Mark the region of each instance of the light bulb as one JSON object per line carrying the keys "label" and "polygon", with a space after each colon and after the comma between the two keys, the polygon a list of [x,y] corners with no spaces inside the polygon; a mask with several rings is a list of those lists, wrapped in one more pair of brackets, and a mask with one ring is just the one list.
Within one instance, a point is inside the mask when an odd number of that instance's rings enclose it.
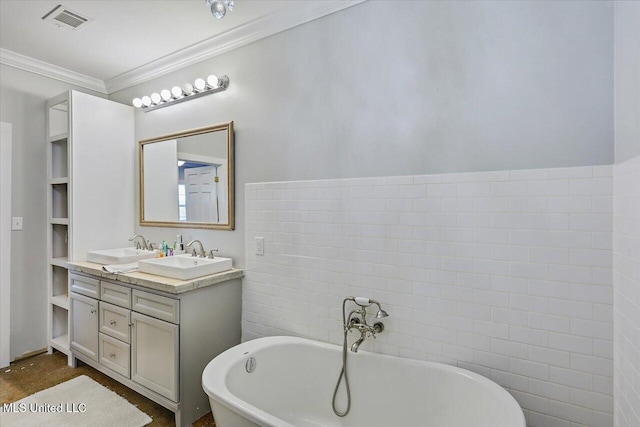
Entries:
{"label": "light bulb", "polygon": [[143,96],[142,98],[142,102],[143,106],[148,107],[150,106],[152,102],[150,97],[148,96]]}
{"label": "light bulb", "polygon": [[162,99],[159,93],[152,93],[150,97],[153,104],[157,105],[160,104]]}
{"label": "light bulb", "polygon": [[178,87],[180,86],[176,86],[171,89],[171,93],[174,99],[179,99],[183,97],[183,93],[182,88]]}
{"label": "light bulb", "polygon": [[213,75],[209,75],[207,78],[207,85],[211,88],[217,88],[219,84],[219,80],[218,80],[217,76]]}
{"label": "light bulb", "polygon": [[139,98],[134,98],[132,101],[133,106],[137,108],[141,108],[143,105],[143,103],[141,99]]}
{"label": "light bulb", "polygon": [[185,83],[182,88],[182,92],[183,91],[185,96],[188,96],[192,94],[193,92],[193,86],[189,83]]}
{"label": "light bulb", "polygon": [[172,99],[172,95],[170,91],[165,89],[163,89],[160,93],[160,95],[163,101],[167,102],[171,100]]}
{"label": "light bulb", "polygon": [[234,9],[234,0],[225,0],[225,4],[227,5],[227,9],[230,11],[233,11]]}
{"label": "light bulb", "polygon": [[199,78],[195,80],[194,85],[195,89],[199,92],[203,91],[206,87],[206,83],[205,83],[204,79]]}
{"label": "light bulb", "polygon": [[221,1],[213,1],[210,6],[211,12],[214,17],[218,19],[220,19],[224,17],[226,13],[226,9],[223,2]]}

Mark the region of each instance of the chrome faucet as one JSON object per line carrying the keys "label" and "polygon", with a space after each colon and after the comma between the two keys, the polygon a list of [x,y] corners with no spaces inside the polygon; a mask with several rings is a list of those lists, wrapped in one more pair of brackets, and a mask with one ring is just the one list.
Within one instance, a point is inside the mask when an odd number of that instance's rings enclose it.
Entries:
{"label": "chrome faucet", "polygon": [[360,333],[360,338],[352,344],[351,349],[352,352],[357,352],[360,346],[364,341],[368,337],[376,338],[376,334],[384,331],[384,326],[382,322],[376,322],[372,325],[368,324],[366,319],[367,313],[366,308],[374,304],[378,306],[378,310],[375,316],[376,319],[380,319],[389,316],[381,307],[379,302],[377,301],[361,297],[347,297],[343,303],[343,309],[346,301],[352,301],[359,307],[356,309],[351,311],[347,317],[346,316],[345,330],[351,332],[352,329],[357,329]]}
{"label": "chrome faucet", "polygon": [[[129,240],[130,241],[135,241],[136,247],[136,249],[140,249],[149,250],[146,239],[141,235],[134,234]],[[139,242],[141,241],[142,243]]]}
{"label": "chrome faucet", "polygon": [[[206,255],[202,242],[199,240],[192,240],[185,246],[188,248],[192,249],[192,254],[193,258],[198,256],[203,258],[207,256]],[[195,248],[191,248],[194,243],[198,243],[200,248],[199,255],[197,253]]]}

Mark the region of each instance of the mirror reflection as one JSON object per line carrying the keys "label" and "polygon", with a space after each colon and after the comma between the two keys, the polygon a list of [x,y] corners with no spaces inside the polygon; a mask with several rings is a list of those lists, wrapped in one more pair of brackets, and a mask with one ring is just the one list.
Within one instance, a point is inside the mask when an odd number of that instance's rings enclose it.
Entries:
{"label": "mirror reflection", "polygon": [[141,225],[181,227],[234,229],[233,206],[233,121],[224,124],[173,134],[147,140],[140,141],[140,201]]}

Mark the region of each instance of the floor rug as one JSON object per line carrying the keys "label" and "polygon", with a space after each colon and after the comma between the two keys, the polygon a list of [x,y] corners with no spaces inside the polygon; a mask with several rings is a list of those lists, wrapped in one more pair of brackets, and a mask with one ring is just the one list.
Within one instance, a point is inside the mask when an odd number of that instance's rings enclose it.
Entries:
{"label": "floor rug", "polygon": [[54,427],[114,427],[141,427],[150,423],[152,419],[116,393],[104,387],[87,376],[83,375],[36,393],[11,404],[3,404],[0,410],[0,426],[5,427],[39,427],[43,426]]}

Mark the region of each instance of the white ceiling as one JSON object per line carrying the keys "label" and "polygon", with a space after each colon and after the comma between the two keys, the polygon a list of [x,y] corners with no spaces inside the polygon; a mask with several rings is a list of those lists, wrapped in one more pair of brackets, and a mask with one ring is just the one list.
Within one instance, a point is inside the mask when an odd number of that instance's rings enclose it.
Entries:
{"label": "white ceiling", "polygon": [[[0,62],[103,92],[110,93],[222,53],[303,23],[354,5],[365,0],[323,0],[307,1],[235,0],[235,9],[220,20],[213,18],[204,0],[141,0],[134,1],[112,0],[95,1],[73,0],[0,0]],[[75,31],[59,28],[41,18],[59,4],[94,20]]]}

